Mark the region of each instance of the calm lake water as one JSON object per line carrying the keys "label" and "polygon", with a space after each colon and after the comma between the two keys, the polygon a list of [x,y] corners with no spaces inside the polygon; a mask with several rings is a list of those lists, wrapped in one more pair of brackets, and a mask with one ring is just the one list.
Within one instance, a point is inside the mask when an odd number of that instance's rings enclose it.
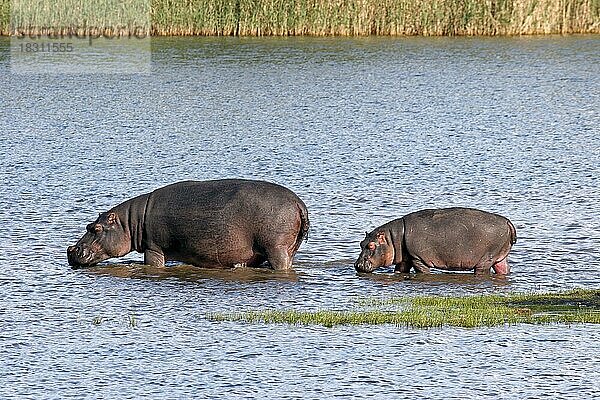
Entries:
{"label": "calm lake water", "polygon": [[[341,397],[462,399],[469,398],[509,399],[592,398],[600,396],[600,327],[592,325],[506,326],[492,328],[416,330],[393,326],[312,327],[209,322],[206,313],[255,309],[356,309],[356,298],[428,294],[454,295],[600,288],[600,36],[530,38],[268,39],[163,38],[152,40],[152,74],[131,75],[21,75],[11,73],[7,38],[0,39],[0,372],[0,398],[326,398]],[[162,272],[140,266],[141,255],[134,254],[89,270],[72,270],[67,264],[65,248],[76,241],[99,212],[139,194],[181,179],[254,178],[277,182],[295,191],[308,205],[312,227],[295,260],[295,275],[269,272],[212,272],[175,265]],[[357,275],[352,267],[365,231],[417,209],[461,205],[504,214],[514,222],[519,238],[510,257],[513,273],[505,278],[439,273],[428,277],[398,276],[387,270],[368,276]]]}

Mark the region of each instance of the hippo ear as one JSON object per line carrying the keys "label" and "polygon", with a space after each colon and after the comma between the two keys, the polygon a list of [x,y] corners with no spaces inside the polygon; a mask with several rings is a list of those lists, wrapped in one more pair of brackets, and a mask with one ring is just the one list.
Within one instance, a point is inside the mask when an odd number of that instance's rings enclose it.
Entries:
{"label": "hippo ear", "polygon": [[383,244],[386,243],[385,235],[383,231],[381,231],[377,233],[377,241],[379,244]]}
{"label": "hippo ear", "polygon": [[369,237],[368,236],[368,232],[365,231],[365,238]]}
{"label": "hippo ear", "polygon": [[110,212],[107,216],[107,222],[110,226],[110,224],[114,224],[117,220],[117,216],[114,212]]}

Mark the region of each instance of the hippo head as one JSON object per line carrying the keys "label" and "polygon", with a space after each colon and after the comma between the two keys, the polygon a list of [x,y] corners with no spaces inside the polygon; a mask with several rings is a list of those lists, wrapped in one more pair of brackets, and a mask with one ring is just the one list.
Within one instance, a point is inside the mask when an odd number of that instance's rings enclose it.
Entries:
{"label": "hippo head", "polygon": [[110,258],[123,256],[131,251],[131,241],[129,233],[125,231],[124,226],[115,212],[108,212],[106,213],[101,213],[95,222],[87,225],[85,235],[73,246],[69,246],[67,250],[67,254],[69,265],[76,267],[83,267],[92,266],[100,262]]}
{"label": "hippo head", "polygon": [[359,272],[371,272],[380,267],[391,265],[393,263],[394,255],[394,248],[387,238],[384,231],[377,231],[370,234],[366,232],[365,239],[360,244],[362,252],[355,263],[355,269]]}

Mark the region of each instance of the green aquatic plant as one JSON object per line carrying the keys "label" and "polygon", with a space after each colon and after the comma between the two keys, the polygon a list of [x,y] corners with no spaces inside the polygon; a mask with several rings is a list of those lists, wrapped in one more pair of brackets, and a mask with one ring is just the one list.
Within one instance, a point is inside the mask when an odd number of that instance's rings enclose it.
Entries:
{"label": "green aquatic plant", "polygon": [[136,328],[138,325],[138,321],[134,314],[129,314],[128,317],[128,326],[131,328]]}
{"label": "green aquatic plant", "polygon": [[[95,316],[92,320],[92,325],[98,326],[106,322],[113,323],[122,323],[123,320],[120,318],[114,318],[102,316]],[[139,324],[137,317],[133,314],[127,314],[125,322],[129,328],[137,328]]]}
{"label": "green aquatic plant", "polygon": [[[331,327],[336,325],[385,324],[418,328],[429,328],[446,326],[473,327],[521,324],[580,323],[600,323],[600,290],[586,290],[579,289],[566,292],[552,293],[498,295],[484,295],[457,297],[433,296],[409,297],[397,297],[385,299],[372,299],[360,300],[359,304],[368,305],[366,310],[326,310],[312,311],[290,310],[256,310],[241,312],[208,314],[207,319],[214,321],[241,321],[251,323],[282,323],[296,325],[320,325]],[[381,309],[388,306],[397,306],[397,309]]]}

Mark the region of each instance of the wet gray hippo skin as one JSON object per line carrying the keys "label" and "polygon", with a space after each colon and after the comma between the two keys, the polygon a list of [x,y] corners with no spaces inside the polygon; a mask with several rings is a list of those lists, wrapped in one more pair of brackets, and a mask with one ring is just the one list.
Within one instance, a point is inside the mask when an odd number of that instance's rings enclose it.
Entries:
{"label": "wet gray hippo skin", "polygon": [[506,258],[516,240],[516,231],[512,223],[506,218],[499,215],[469,208],[424,209],[389,222],[368,233],[361,243],[361,253],[354,266],[358,272],[371,272],[380,267],[394,265],[396,272],[408,272],[413,268],[418,272],[429,273],[431,268],[458,271],[474,270],[476,274],[489,273],[492,268],[496,274],[507,274],[511,271]]}
{"label": "wet gray hippo skin", "polygon": [[74,245],[67,249],[68,263],[74,267],[91,266],[110,258],[123,256],[132,251],[144,253],[144,263],[152,266],[163,267],[166,260],[174,260],[205,268],[231,268],[237,266],[257,267],[267,260],[273,269],[291,269],[293,258],[309,228],[308,212],[302,200],[290,190],[276,184],[260,181],[226,179],[211,181],[188,181],[176,183],[126,201],[101,214],[96,221],[87,226],[85,235]]}

